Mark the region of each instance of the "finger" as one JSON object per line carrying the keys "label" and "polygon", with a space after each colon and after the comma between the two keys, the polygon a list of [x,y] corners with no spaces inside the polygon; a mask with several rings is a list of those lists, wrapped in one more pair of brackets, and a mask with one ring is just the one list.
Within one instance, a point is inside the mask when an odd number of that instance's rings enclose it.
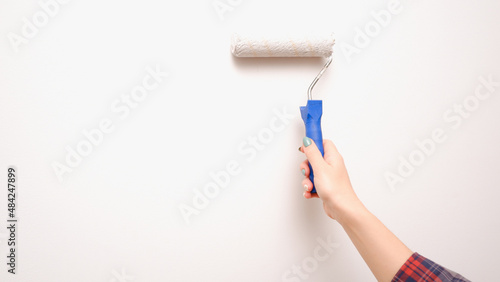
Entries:
{"label": "finger", "polygon": [[310,171],[309,167],[309,163],[308,160],[303,161],[300,165],[300,168],[304,176],[309,177]]}
{"label": "finger", "polygon": [[314,171],[317,168],[321,167],[325,162],[321,153],[313,140],[307,137],[303,137],[303,142],[304,144],[303,149]]}
{"label": "finger", "polygon": [[303,195],[306,199],[317,198],[319,198],[318,194],[316,193],[304,192]]}
{"label": "finger", "polygon": [[331,140],[326,139],[325,138],[323,142],[324,152],[324,158],[326,162],[330,164],[335,163],[343,159],[342,158],[335,145]]}
{"label": "finger", "polygon": [[302,187],[303,187],[305,192],[310,192],[313,188],[313,184],[309,178],[307,177],[308,178],[304,178],[302,182]]}

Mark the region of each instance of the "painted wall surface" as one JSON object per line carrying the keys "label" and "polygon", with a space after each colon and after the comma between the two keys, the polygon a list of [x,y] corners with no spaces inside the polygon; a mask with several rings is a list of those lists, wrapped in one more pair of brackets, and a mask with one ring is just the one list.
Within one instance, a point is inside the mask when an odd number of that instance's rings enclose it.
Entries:
{"label": "painted wall surface", "polygon": [[[336,35],[334,62],[314,90],[315,97],[324,100],[323,135],[334,141],[344,157],[355,190],[367,207],[413,250],[475,281],[494,281],[500,234],[500,129],[500,2],[491,0],[471,1],[388,0],[318,1],[209,0],[205,1],[64,1],[60,0],[0,1],[0,187],[0,281],[376,281],[339,224],[325,216],[320,200],[304,200],[299,165],[305,156],[297,151],[305,131],[298,108],[306,103],[306,90],[325,62],[321,59],[234,59],[228,49],[233,31],[333,31]],[[16,232],[8,230],[8,168],[15,168]],[[15,236],[15,275],[11,274],[9,238]]]}

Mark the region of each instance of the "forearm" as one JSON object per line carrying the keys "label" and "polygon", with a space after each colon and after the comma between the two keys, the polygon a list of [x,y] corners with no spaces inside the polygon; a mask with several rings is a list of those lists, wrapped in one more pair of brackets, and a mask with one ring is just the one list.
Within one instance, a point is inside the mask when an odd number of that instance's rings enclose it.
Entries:
{"label": "forearm", "polygon": [[355,205],[351,206],[342,213],[342,217],[339,218],[339,222],[342,226],[378,281],[391,281],[400,268],[413,253],[410,249],[405,246],[385,225],[372,214],[360,202]]}

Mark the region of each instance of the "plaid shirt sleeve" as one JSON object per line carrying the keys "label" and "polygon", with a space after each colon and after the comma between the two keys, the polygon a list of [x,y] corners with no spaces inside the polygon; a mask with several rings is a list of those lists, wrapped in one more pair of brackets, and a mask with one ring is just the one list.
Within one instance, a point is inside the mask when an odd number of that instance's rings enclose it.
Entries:
{"label": "plaid shirt sleeve", "polygon": [[417,253],[414,253],[405,263],[400,269],[397,273],[392,280],[392,282],[400,282],[437,281],[455,281],[459,282],[466,281],[470,281],[459,274],[449,270],[432,261]]}

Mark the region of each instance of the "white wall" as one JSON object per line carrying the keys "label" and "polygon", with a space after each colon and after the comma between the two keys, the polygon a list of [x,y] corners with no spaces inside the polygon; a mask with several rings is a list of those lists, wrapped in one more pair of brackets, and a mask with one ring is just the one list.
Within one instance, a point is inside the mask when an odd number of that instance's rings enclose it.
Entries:
{"label": "white wall", "polygon": [[[319,200],[303,200],[299,164],[305,157],[297,151],[305,131],[297,108],[305,103],[307,87],[324,63],[318,59],[234,59],[229,52],[230,33],[240,30],[331,30],[337,35],[335,62],[315,89],[315,96],[324,99],[323,135],[334,141],[345,158],[355,190],[367,206],[412,249],[478,282],[495,280],[493,269],[500,249],[499,193],[500,137],[500,87],[461,118],[449,110],[466,99],[470,110],[475,100],[472,96],[482,77],[500,81],[499,1],[424,1],[400,0],[401,11],[363,46],[356,44],[357,30],[374,24],[374,14],[388,7],[389,0],[353,1],[90,1],[74,1],[49,7],[53,13],[47,23],[19,44],[18,53],[10,42],[11,32],[21,36],[25,18],[43,25],[43,10],[37,2],[2,1],[0,5],[0,125],[0,183],[7,183],[7,166],[14,165],[18,171],[18,275],[6,274],[7,230],[0,227],[0,281],[287,281],[302,281],[291,272],[293,267],[309,261],[320,241],[331,241],[331,254],[307,275],[307,281],[374,281],[373,276],[339,225],[324,214]],[[193,195],[211,182],[210,173],[223,170],[238,163],[238,174],[187,224],[178,206],[192,205]],[[59,182],[52,164],[66,165],[67,146],[73,149],[87,141],[82,131],[96,129],[103,120],[113,129]],[[393,190],[384,178],[388,172],[397,173],[401,158],[418,157],[419,147],[413,142],[431,138],[436,129],[447,137]],[[147,67],[169,73],[125,117],[121,94],[126,96],[148,76]],[[284,120],[289,123],[252,157],[246,143],[249,137],[264,134],[278,111],[293,115]],[[0,192],[0,218],[7,218],[7,191]],[[233,8],[223,13],[222,21],[212,4],[229,3]],[[347,43],[357,50],[353,55],[346,52]]]}

